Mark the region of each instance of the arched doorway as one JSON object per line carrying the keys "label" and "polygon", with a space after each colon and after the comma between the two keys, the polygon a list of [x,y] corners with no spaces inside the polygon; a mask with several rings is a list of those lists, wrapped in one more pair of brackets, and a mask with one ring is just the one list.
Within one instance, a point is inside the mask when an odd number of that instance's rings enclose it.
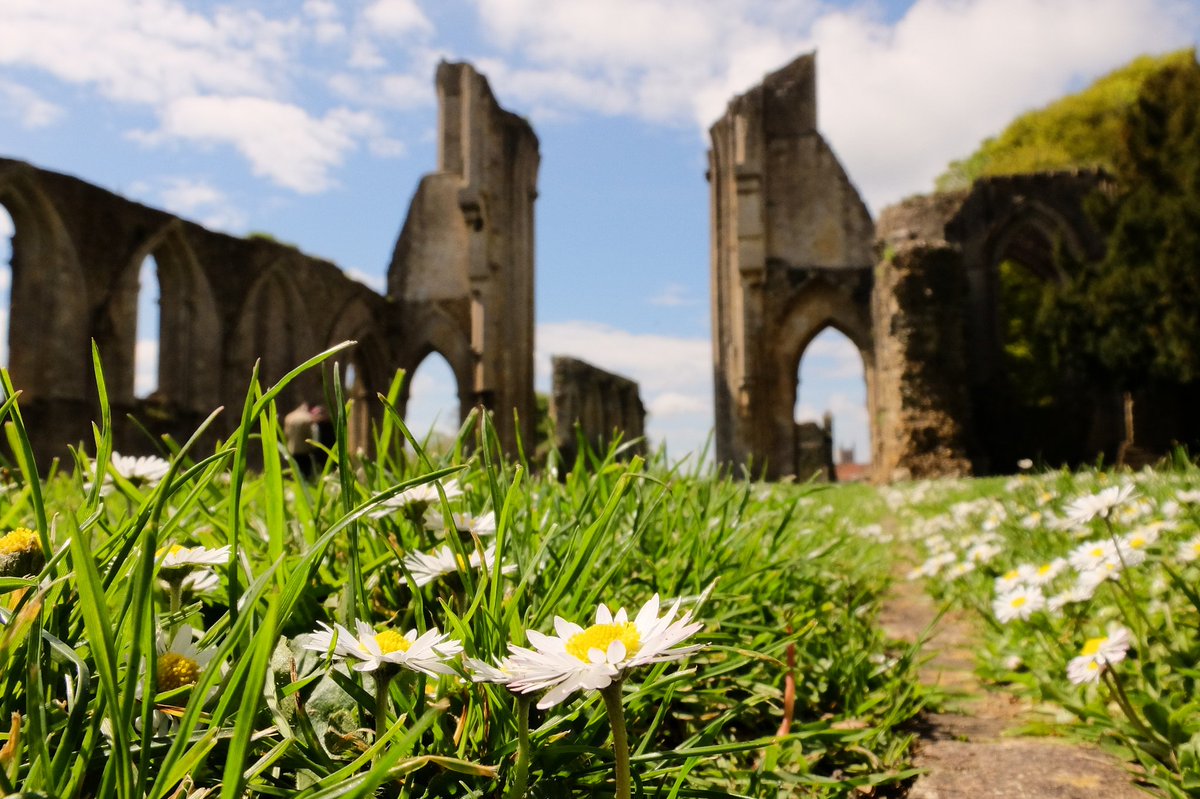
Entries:
{"label": "arched doorway", "polygon": [[1067,222],[1049,209],[1032,203],[1013,216],[992,235],[985,265],[991,302],[987,306],[988,345],[982,355],[989,363],[984,381],[976,387],[977,430],[992,471],[1015,472],[1019,460],[1026,458],[1052,464],[1077,464],[1091,459],[1095,450],[1087,444],[1097,408],[1097,396],[1060,358],[1056,331],[1059,323],[1050,301],[1058,285],[1065,281],[1070,264],[1083,256]]}
{"label": "arched doorway", "polygon": [[11,314],[12,257],[12,240],[15,230],[13,220],[6,207],[0,202],[0,366],[7,368],[9,364],[9,322]]}
{"label": "arched doorway", "polygon": [[458,381],[448,360],[434,349],[419,364],[408,377],[405,393],[404,417],[406,425],[417,439],[426,442],[426,446],[437,451],[442,451],[452,444],[462,420],[462,405],[458,392]]}
{"label": "arched doorway", "polygon": [[839,481],[864,480],[870,475],[871,452],[870,421],[867,408],[867,386],[864,360],[857,347],[846,335],[832,325],[824,328],[808,343],[800,357],[794,415],[797,432],[797,478],[806,479],[815,472]]}
{"label": "arched doorway", "polygon": [[134,398],[145,399],[159,390],[160,383],[159,376],[161,328],[160,317],[161,289],[159,279],[158,265],[153,255],[148,255],[143,261],[138,273],[134,358]]}

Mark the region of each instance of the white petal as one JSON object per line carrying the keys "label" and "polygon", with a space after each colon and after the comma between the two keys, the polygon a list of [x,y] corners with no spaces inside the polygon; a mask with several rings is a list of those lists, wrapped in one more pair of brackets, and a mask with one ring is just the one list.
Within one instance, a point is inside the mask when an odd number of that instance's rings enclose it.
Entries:
{"label": "white petal", "polygon": [[650,600],[646,602],[640,610],[635,619],[635,625],[639,632],[646,629],[657,620],[660,606],[660,597],[656,592]]}
{"label": "white petal", "polygon": [[584,630],[580,625],[568,621],[556,615],[554,621],[554,628],[559,637],[565,641]]}
{"label": "white petal", "polygon": [[595,624],[610,624],[614,621],[611,613],[607,606],[602,602],[597,608],[595,620]]}

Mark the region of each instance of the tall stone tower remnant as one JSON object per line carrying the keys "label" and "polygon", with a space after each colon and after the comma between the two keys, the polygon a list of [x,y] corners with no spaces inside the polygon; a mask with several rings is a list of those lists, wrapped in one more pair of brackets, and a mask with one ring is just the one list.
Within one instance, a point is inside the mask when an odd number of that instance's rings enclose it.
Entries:
{"label": "tall stone tower remnant", "polygon": [[495,424],[503,447],[515,453],[518,431],[524,442],[534,441],[535,405],[533,384],[534,328],[534,204],[540,159],[537,138],[527,120],[500,107],[485,77],[467,63],[442,63],[437,69],[439,167],[421,180],[395,248],[388,274],[388,298],[398,306],[392,339],[397,345],[397,365],[411,373],[435,350],[445,358],[455,375],[462,419],[475,404],[496,410]]}
{"label": "tall stone tower remnant", "polygon": [[766,77],[761,84],[732,99],[724,116],[712,126],[709,165],[712,241],[711,268],[717,462],[748,467],[753,475],[774,479],[798,473],[800,439],[794,418],[800,358],[813,338],[828,326],[841,331],[858,349],[864,362],[869,412],[873,410],[874,353],[870,307],[874,230],[869,212],[816,125],[815,54],[807,54]]}

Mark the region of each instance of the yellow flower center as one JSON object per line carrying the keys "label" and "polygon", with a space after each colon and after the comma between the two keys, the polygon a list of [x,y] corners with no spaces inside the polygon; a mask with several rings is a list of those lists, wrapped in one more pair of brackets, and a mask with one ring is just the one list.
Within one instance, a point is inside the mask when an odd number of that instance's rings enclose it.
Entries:
{"label": "yellow flower center", "polygon": [[1128,545],[1133,549],[1139,549],[1144,547],[1147,543],[1146,538],[1138,536],[1132,538],[1128,541]]}
{"label": "yellow flower center", "polygon": [[387,630],[376,635],[375,640],[380,649],[383,654],[388,654],[396,652],[406,652],[411,648],[412,642],[407,639],[404,635],[391,630]]}
{"label": "yellow flower center", "polygon": [[156,552],[156,559],[161,560],[170,555],[175,555],[183,552],[186,548],[179,544],[173,544],[169,546],[159,548]]}
{"label": "yellow flower center", "polygon": [[565,645],[567,653],[584,662],[589,662],[588,652],[594,648],[606,652],[610,643],[620,640],[625,647],[627,654],[634,654],[640,648],[640,638],[636,625],[631,622],[608,624],[596,624],[572,636]]}
{"label": "yellow flower center", "polygon": [[195,684],[200,676],[201,668],[198,663],[180,654],[169,652],[159,656],[157,663],[157,687],[160,692],[170,691],[186,686]]}
{"label": "yellow flower center", "polygon": [[1003,575],[1003,580],[1007,582],[1011,582],[1017,580],[1019,577],[1019,572],[1016,570],[1012,570]]}
{"label": "yellow flower center", "polygon": [[1054,564],[1048,563],[1044,564],[1038,568],[1037,572],[1039,576],[1045,575],[1051,571]]}
{"label": "yellow flower center", "polygon": [[17,554],[27,554],[41,551],[40,542],[36,533],[30,529],[21,527],[13,530],[0,538],[0,555]]}
{"label": "yellow flower center", "polygon": [[1086,641],[1081,654],[1084,656],[1091,656],[1097,654],[1101,646],[1108,640],[1107,636],[1100,636],[1102,637],[1091,638]]}
{"label": "yellow flower center", "polygon": [[1011,606],[1015,608],[1019,608],[1027,603],[1027,597],[1023,596],[1019,596],[1012,599]]}

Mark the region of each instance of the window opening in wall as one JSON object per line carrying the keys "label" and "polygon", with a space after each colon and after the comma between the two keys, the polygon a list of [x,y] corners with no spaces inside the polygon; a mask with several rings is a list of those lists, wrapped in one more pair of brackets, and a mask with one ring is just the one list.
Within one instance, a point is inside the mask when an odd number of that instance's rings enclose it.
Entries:
{"label": "window opening in wall", "polygon": [[460,407],[455,376],[446,359],[436,352],[432,352],[424,359],[411,376],[409,397],[406,408],[405,421],[412,432],[418,439],[427,439],[435,449],[452,444],[459,427]]}
{"label": "window opening in wall", "polygon": [[10,214],[4,206],[0,203],[0,366],[9,367],[9,335],[11,311],[12,262],[12,242],[15,231],[15,225]]}
{"label": "window opening in wall", "polygon": [[159,389],[159,352],[161,335],[160,314],[160,299],[161,293],[157,262],[151,254],[143,262],[139,271],[134,364],[134,397],[146,398]]}
{"label": "window opening in wall", "polygon": [[[861,354],[851,340],[833,327],[827,327],[811,340],[800,360],[794,419],[798,425],[813,423],[824,429],[827,418],[831,428],[831,456],[838,481],[863,480],[869,476],[872,451],[866,397],[865,371]],[[797,447],[803,447],[806,438],[812,438],[811,447],[817,446],[819,432],[808,426],[808,433],[798,430],[801,439]]]}

